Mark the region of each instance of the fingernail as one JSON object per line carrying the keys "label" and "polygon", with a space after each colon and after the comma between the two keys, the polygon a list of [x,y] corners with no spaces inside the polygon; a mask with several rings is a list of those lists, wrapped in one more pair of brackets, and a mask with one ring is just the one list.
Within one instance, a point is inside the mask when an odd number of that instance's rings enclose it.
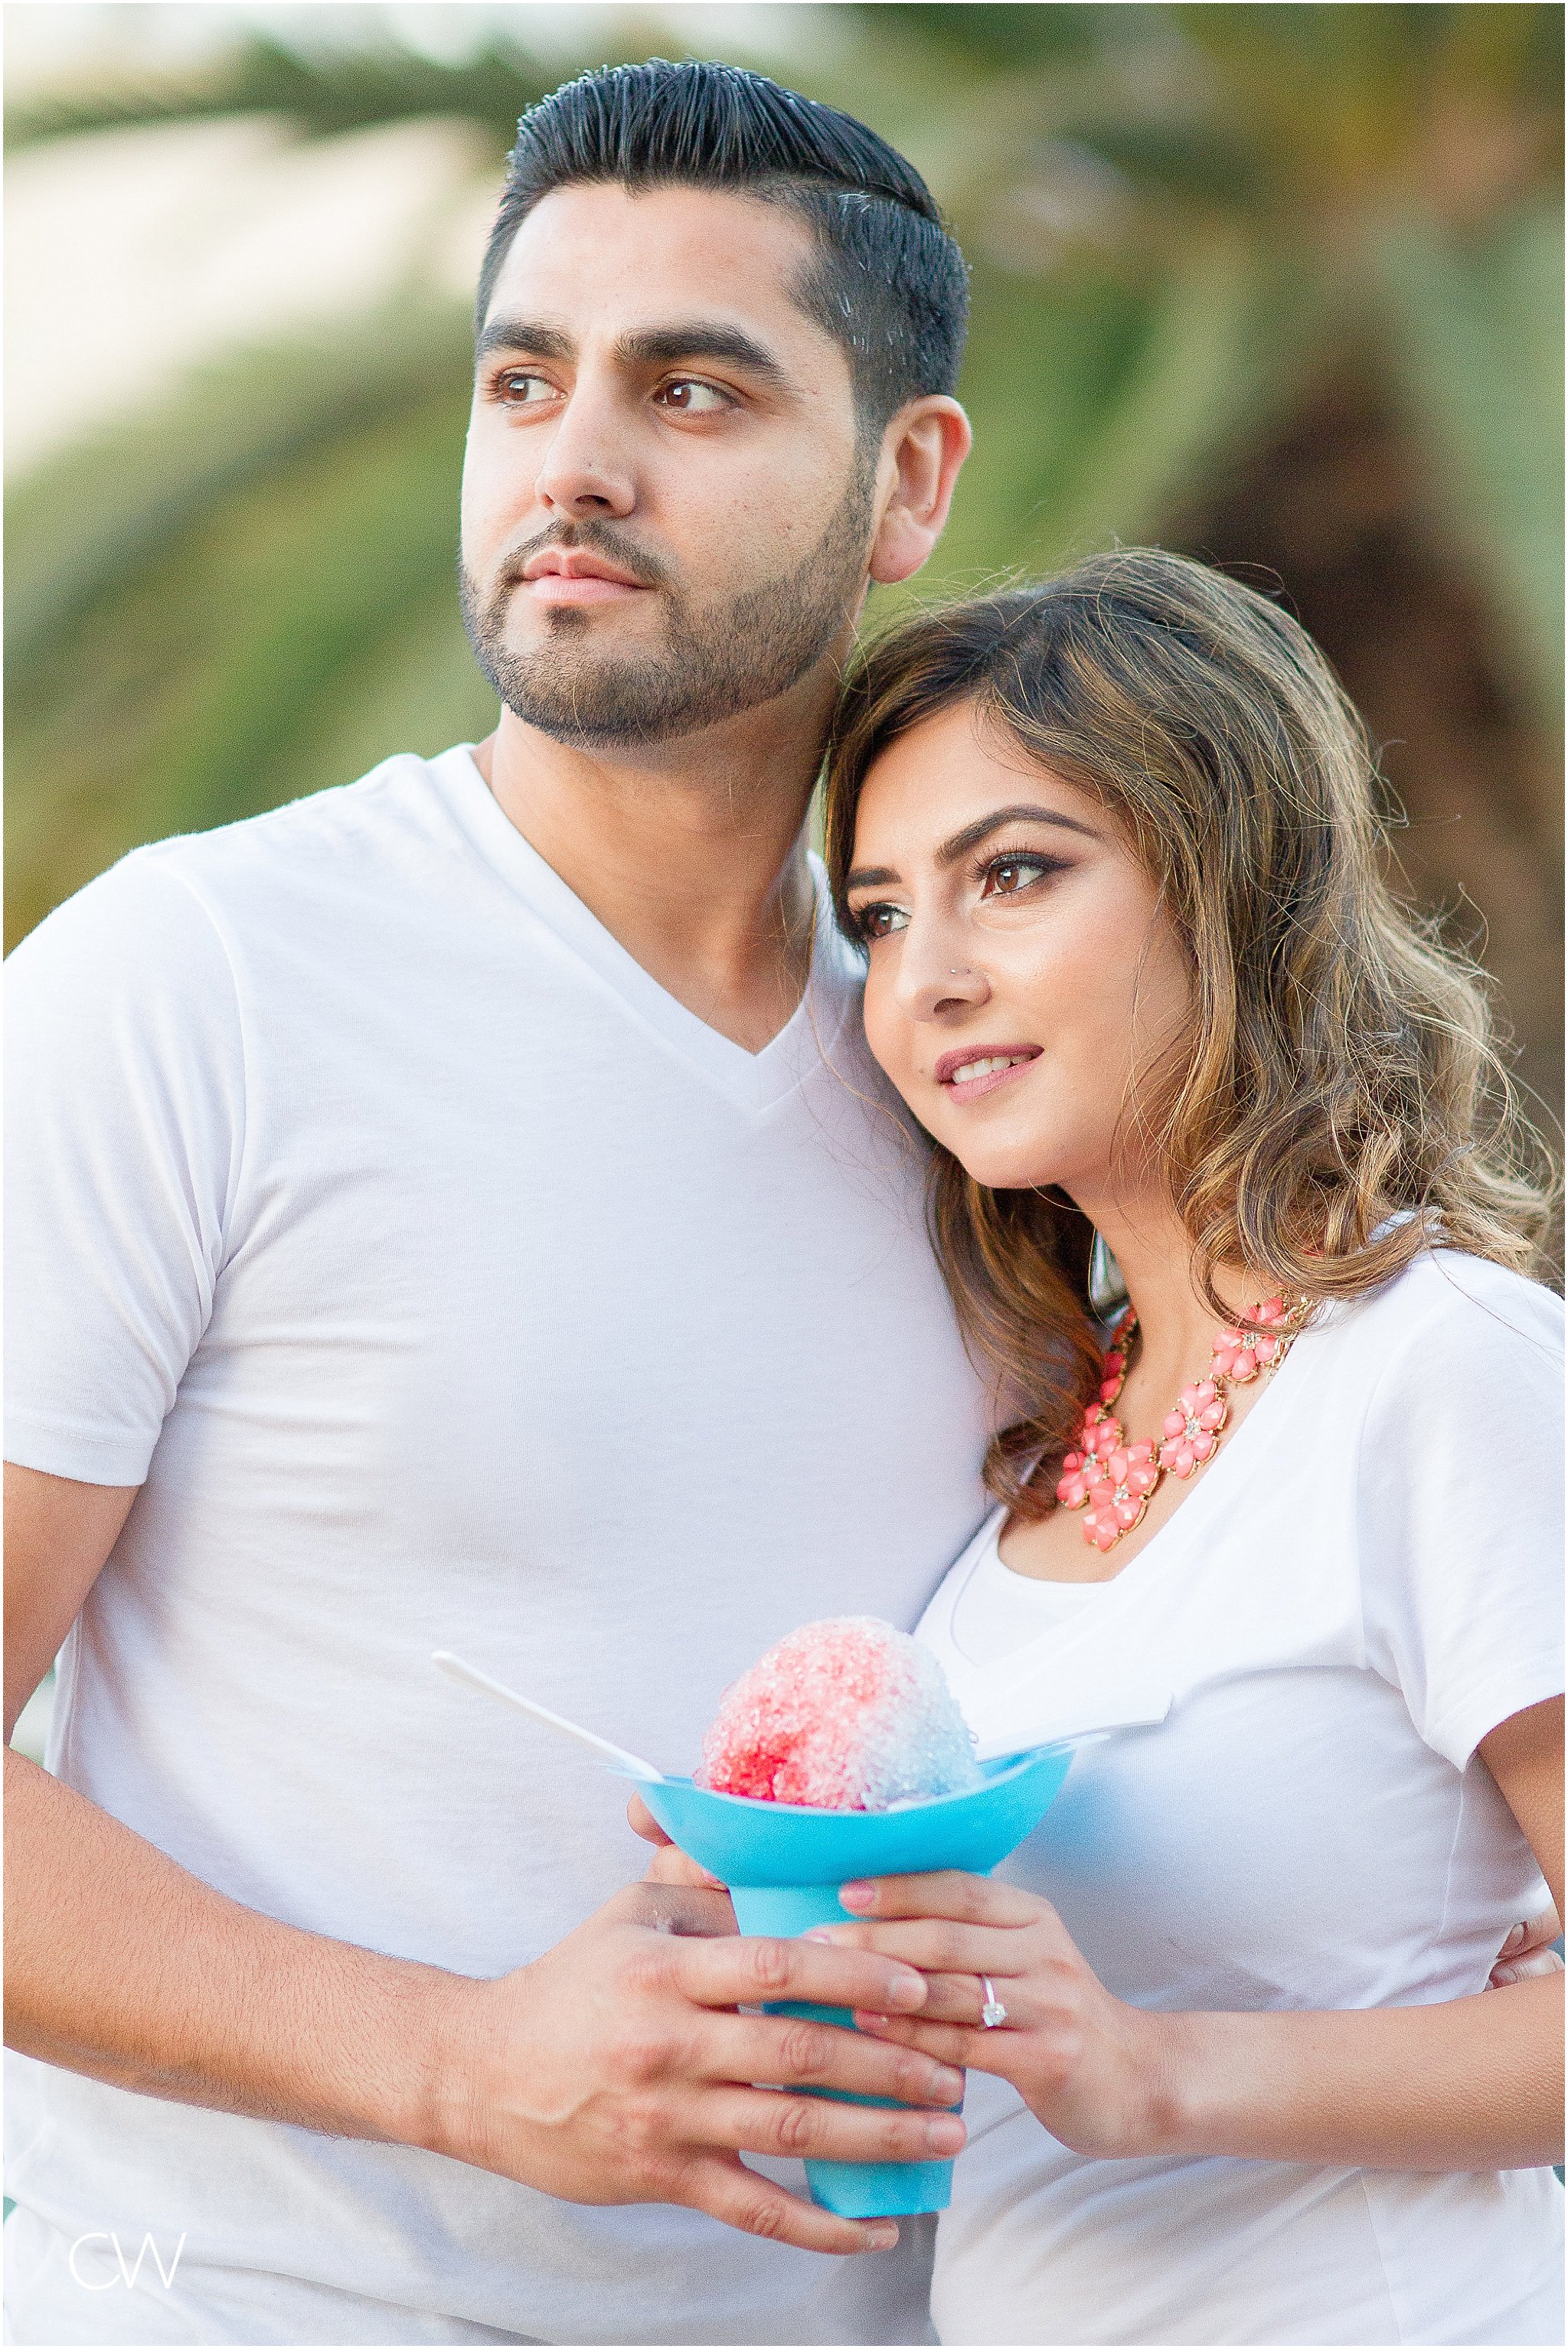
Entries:
{"label": "fingernail", "polygon": [[945,2099],[955,2104],[961,2099],[965,2091],[965,2079],[962,2074],[940,2067],[933,2076],[932,2092],[934,2097]]}
{"label": "fingernail", "polygon": [[875,2032],[887,2027],[890,2019],[885,2015],[855,2010],[854,2020],[857,2027],[871,2032]]}
{"label": "fingernail", "polygon": [[893,1978],[887,1992],[889,2005],[894,2009],[913,2010],[925,2003],[926,1988],[923,1977],[911,1972]]}
{"label": "fingernail", "polygon": [[800,1937],[808,1942],[821,1944],[830,1944],[832,1940],[832,1930],[828,1928],[815,1928],[808,1931]]}
{"label": "fingernail", "polygon": [[878,2251],[889,2250],[896,2246],[899,2240],[899,2230],[888,2224],[867,2229],[864,2239],[868,2249]]}
{"label": "fingernail", "polygon": [[874,1903],[875,1895],[874,1887],[870,1881],[852,1881],[841,1887],[839,1894],[841,1904],[849,1910],[870,1909]]}
{"label": "fingernail", "polygon": [[926,2141],[933,2150],[944,2154],[956,2152],[965,2142],[965,2132],[962,2122],[954,2117],[942,2117],[926,2124]]}
{"label": "fingernail", "polygon": [[1523,1939],[1525,1929],[1523,1923],[1516,1923],[1511,1930],[1502,1945],[1504,1951],[1515,1946]]}

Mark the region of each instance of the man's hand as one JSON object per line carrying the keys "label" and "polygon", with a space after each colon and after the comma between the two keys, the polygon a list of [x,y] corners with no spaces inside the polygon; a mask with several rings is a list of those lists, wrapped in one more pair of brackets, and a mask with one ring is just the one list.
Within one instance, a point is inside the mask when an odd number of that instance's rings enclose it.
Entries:
{"label": "man's hand", "polygon": [[1505,1988],[1516,1982],[1562,1971],[1564,1962],[1553,1945],[1562,1934],[1563,1927],[1554,1907],[1527,1921],[1516,1924],[1505,1939],[1497,1962],[1492,1966],[1487,1988]]}
{"label": "man's hand", "polygon": [[951,2157],[964,2142],[963,2123],[951,2112],[859,2107],[798,2093],[817,2085],[941,2109],[961,2097],[962,2075],[923,2054],[806,2019],[737,2013],[737,2009],[780,2000],[911,2014],[925,2002],[925,1981],[916,1970],[869,1952],[736,1936],[728,1899],[712,1890],[650,1885],[631,1887],[537,1961],[497,1982],[463,1983],[454,1992],[445,2066],[452,2095],[437,2149],[576,2202],[664,2201],[697,2208],[738,2229],[814,2251],[843,2254],[891,2247],[899,2233],[892,2221],[852,2222],[815,2208],[744,2167],[739,2153],[885,2162]]}
{"label": "man's hand", "polygon": [[[643,1882],[727,1890],[721,1880],[679,1847],[655,1819],[639,1795],[634,1795],[627,1805],[627,1820],[635,1834],[655,1847],[645,1873]],[[735,1930],[732,1911],[729,1930]]]}

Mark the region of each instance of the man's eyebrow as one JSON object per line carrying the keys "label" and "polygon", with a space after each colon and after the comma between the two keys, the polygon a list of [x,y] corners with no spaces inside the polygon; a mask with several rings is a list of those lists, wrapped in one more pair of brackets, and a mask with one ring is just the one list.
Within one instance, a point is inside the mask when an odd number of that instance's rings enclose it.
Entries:
{"label": "man's eyebrow", "polygon": [[487,322],[476,343],[476,360],[481,360],[497,349],[512,350],[556,359],[569,359],[574,355],[575,346],[564,330],[541,322],[498,316]]}
{"label": "man's eyebrow", "polygon": [[[665,365],[682,360],[711,360],[736,366],[771,388],[781,391],[792,388],[791,378],[780,360],[766,347],[738,327],[714,322],[687,321],[628,332],[616,340],[615,355],[624,365]],[[539,321],[500,317],[487,322],[476,344],[476,362],[500,349],[567,361],[576,357],[576,344],[562,328]]]}
{"label": "man's eyebrow", "polygon": [[775,389],[791,388],[791,378],[780,360],[762,344],[737,326],[702,321],[682,321],[665,326],[634,330],[617,338],[616,356],[627,363],[662,365],[690,359],[708,359],[735,365]]}
{"label": "man's eyebrow", "polygon": [[1011,823],[1028,822],[1057,826],[1093,840],[1101,837],[1091,826],[1047,807],[1030,803],[1015,803],[994,812],[954,834],[935,851],[938,864],[952,865],[994,832]]}

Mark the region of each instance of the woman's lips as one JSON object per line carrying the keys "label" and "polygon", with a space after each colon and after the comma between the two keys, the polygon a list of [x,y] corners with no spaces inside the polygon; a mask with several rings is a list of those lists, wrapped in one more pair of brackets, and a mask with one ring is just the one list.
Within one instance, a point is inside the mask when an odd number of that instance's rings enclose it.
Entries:
{"label": "woman's lips", "polygon": [[1040,1055],[1042,1048],[1031,1045],[966,1048],[944,1054],[937,1063],[934,1073],[944,1091],[954,1101],[971,1102],[1022,1075]]}

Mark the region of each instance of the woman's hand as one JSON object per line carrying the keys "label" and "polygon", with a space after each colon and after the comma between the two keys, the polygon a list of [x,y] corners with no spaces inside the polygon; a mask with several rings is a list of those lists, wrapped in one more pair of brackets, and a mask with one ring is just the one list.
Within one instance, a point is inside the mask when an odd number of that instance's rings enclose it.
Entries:
{"label": "woman's hand", "polygon": [[[952,1871],[841,1886],[841,1902],[874,1921],[816,1929],[804,1938],[897,1957],[928,1975],[928,1999],[918,2022],[856,2013],[861,2029],[961,2067],[991,2072],[1010,2082],[1050,2133],[1072,2150],[1097,2158],[1124,2158],[1164,2149],[1163,2086],[1168,2060],[1161,2021],[1113,1997],[1093,1973],[1048,1902],[1016,1888]],[[1007,2021],[991,2029],[981,2027],[982,1977],[989,1978]]]}

